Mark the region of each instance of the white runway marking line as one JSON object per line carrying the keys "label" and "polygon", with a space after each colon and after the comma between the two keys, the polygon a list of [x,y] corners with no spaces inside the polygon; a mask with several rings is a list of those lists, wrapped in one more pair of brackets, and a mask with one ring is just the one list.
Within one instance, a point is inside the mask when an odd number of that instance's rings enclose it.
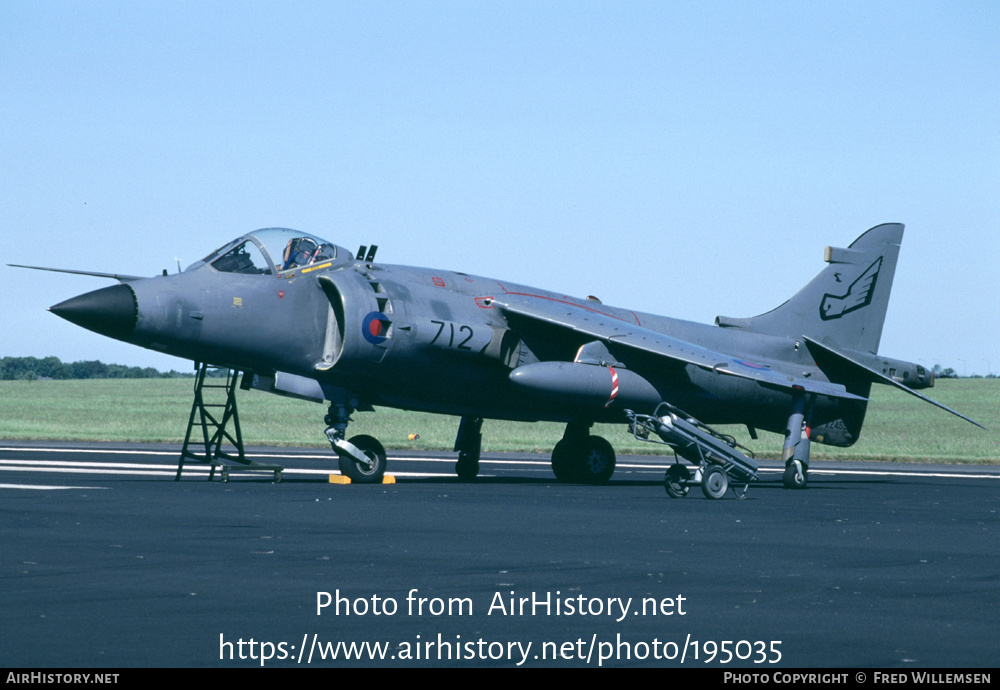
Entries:
{"label": "white runway marking line", "polygon": [[140,469],[162,469],[169,466],[164,464],[144,464],[101,462],[73,461],[18,460],[0,460],[0,466],[9,465],[19,465],[37,467],[58,467],[111,468]]}
{"label": "white runway marking line", "polygon": [[[0,460],[0,470],[59,471],[60,467],[67,472],[123,474],[133,474],[157,476],[176,474],[176,467],[172,464],[139,464],[68,461]],[[938,478],[999,479],[1000,474],[905,470],[866,470],[811,468],[810,472],[815,475],[898,476],[904,477],[915,476]],[[110,449],[0,447],[0,452],[90,454],[162,456],[178,458],[180,451]],[[334,454],[296,454],[269,452],[265,453],[247,453],[246,458],[297,459],[312,459],[331,462],[337,460]],[[480,464],[550,467],[549,460],[524,460],[482,459]],[[455,463],[455,458],[428,457],[390,456],[386,459],[396,462]],[[657,464],[653,459],[650,464],[620,463],[619,468],[652,471],[663,471],[673,463]],[[284,474],[340,474],[335,468],[302,469],[286,468]],[[388,472],[399,477],[450,477],[453,473]],[[209,468],[195,463],[185,464],[184,472],[208,472]],[[783,468],[760,467],[759,473],[781,473]],[[240,465],[230,465],[239,470],[244,470]],[[104,470],[88,468],[109,468]]]}
{"label": "white runway marking line", "polygon": [[107,468],[72,467],[54,466],[37,466],[32,464],[20,463],[12,466],[4,465],[0,466],[0,471],[43,472],[52,473],[75,474],[125,475],[154,476],[172,476],[176,474],[176,470],[163,469],[159,470],[119,470]]}
{"label": "white runway marking line", "polygon": [[988,479],[1000,479],[1000,474],[978,474],[951,472],[951,473],[939,472],[902,471],[902,470],[891,471],[873,470],[844,470],[810,469],[809,474],[840,475],[890,476],[913,476],[943,478],[965,478]]}
{"label": "white runway marking line", "polygon": [[0,484],[0,489],[13,489],[36,490],[79,490],[98,489],[105,490],[109,487],[91,486],[70,486],[48,485],[30,485],[8,484]]}
{"label": "white runway marking line", "polygon": [[[13,460],[0,460],[0,471],[12,471],[143,476],[176,476],[176,468],[168,465],[62,461]],[[281,473],[284,475],[310,475],[323,476],[341,473],[332,467],[331,468],[311,469],[287,468]],[[240,465],[229,465],[231,472],[229,480],[260,478],[251,474],[271,471],[244,467]],[[420,478],[454,476],[449,473],[414,472],[388,472],[394,476]],[[207,476],[211,468],[202,465],[186,464],[182,474],[195,474]]]}

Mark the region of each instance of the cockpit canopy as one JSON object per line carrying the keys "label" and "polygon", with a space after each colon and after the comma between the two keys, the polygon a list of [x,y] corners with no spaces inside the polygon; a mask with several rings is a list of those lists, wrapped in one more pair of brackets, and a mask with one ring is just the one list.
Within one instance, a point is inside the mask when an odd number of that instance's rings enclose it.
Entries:
{"label": "cockpit canopy", "polygon": [[320,268],[333,262],[343,263],[353,260],[353,254],[325,240],[309,234],[285,228],[269,228],[252,232],[227,244],[204,259],[202,263],[210,265],[219,272],[269,275],[288,272],[299,268],[312,267]]}

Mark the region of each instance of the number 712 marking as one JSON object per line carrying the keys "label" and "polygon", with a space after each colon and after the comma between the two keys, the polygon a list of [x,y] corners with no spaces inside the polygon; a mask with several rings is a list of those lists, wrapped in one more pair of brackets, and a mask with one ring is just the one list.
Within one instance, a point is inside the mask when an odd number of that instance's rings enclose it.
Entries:
{"label": "number 712 marking", "polygon": [[447,347],[453,347],[459,350],[471,351],[473,349],[466,344],[474,337],[473,329],[467,325],[461,325],[458,329],[458,336],[460,339],[465,332],[469,334],[456,345],[455,343],[456,335],[456,328],[454,323],[434,320],[430,322],[438,325],[439,329],[429,344],[433,345],[440,339],[445,330],[446,325],[449,327],[449,337]]}

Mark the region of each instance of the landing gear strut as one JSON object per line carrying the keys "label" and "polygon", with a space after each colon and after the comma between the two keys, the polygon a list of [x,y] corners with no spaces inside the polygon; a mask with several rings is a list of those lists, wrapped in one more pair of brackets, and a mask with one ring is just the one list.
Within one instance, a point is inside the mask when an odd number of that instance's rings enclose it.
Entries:
{"label": "landing gear strut", "polygon": [[460,453],[455,468],[457,476],[464,480],[470,480],[476,478],[479,472],[479,463],[482,437],[481,430],[483,419],[476,417],[462,417],[455,443],[454,450]]}
{"label": "landing gear strut", "polygon": [[349,477],[353,483],[381,483],[387,464],[386,451],[377,439],[367,435],[359,435],[345,441],[346,430],[351,414],[358,402],[352,400],[347,403],[331,403],[325,419],[327,426],[325,432],[333,448],[339,458],[339,469],[342,474]]}
{"label": "landing gear strut", "polygon": [[616,460],[614,449],[604,438],[588,434],[592,422],[571,422],[567,426],[562,439],[555,446],[552,453],[552,471],[560,481],[593,484],[607,483],[614,472]]}
{"label": "landing gear strut", "polygon": [[808,425],[808,412],[805,395],[800,393],[794,397],[792,413],[789,418],[785,436],[782,458],[785,463],[785,469],[783,475],[783,483],[786,488],[793,489],[801,489],[806,487],[808,483],[808,471],[810,448],[810,429]]}
{"label": "landing gear strut", "polygon": [[483,417],[463,417],[458,426],[458,434],[455,438],[455,449],[458,453],[458,460],[455,464],[455,473],[461,479],[475,479],[479,474],[479,454],[483,446],[483,436],[480,430],[483,428]]}

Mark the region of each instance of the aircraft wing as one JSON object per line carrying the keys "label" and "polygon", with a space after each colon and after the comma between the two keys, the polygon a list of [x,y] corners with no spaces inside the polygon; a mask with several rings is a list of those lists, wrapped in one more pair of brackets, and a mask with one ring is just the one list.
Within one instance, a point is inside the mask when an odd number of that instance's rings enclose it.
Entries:
{"label": "aircraft wing", "polygon": [[743,360],[612,317],[596,311],[589,310],[567,303],[506,302],[494,300],[493,304],[498,307],[507,315],[512,315],[531,323],[562,328],[612,346],[622,347],[658,356],[666,362],[695,366],[711,372],[757,381],[760,385],[783,390],[798,390],[841,399],[862,400],[868,399],[849,393],[843,385],[779,373],[762,364]]}

